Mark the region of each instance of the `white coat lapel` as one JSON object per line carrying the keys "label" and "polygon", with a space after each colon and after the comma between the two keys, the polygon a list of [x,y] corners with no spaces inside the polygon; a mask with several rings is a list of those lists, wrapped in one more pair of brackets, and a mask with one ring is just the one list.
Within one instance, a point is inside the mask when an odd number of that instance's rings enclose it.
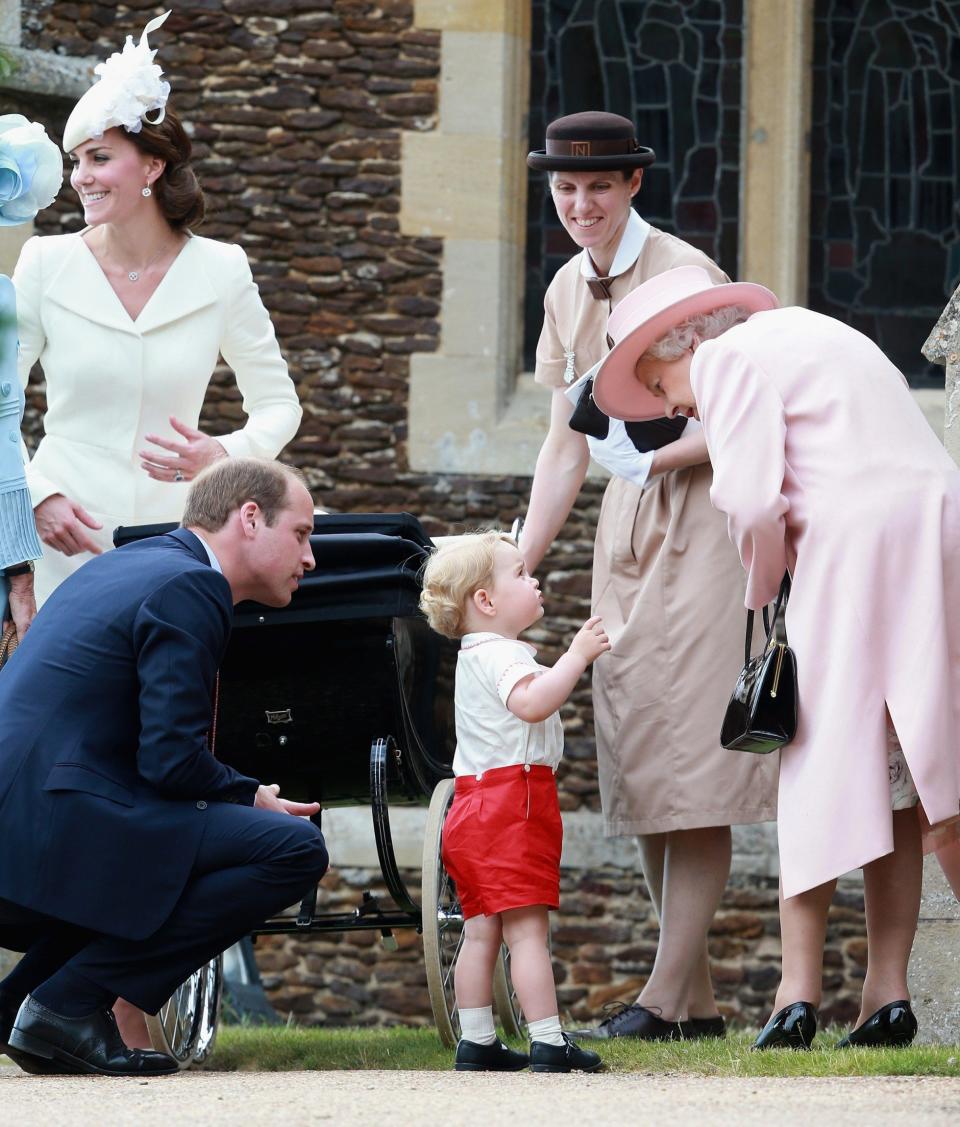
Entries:
{"label": "white coat lapel", "polygon": [[196,241],[192,240],[184,247],[136,320],[130,318],[93,255],[78,236],[70,251],[64,258],[46,293],[47,298],[91,322],[134,335],[140,335],[186,316],[217,301],[217,293],[198,259]]}
{"label": "white coat lapel", "polygon": [[218,296],[202,264],[202,244],[196,238],[190,238],[172,265],[134,324],[136,332],[145,333],[177,320],[217,302]]}
{"label": "white coat lapel", "polygon": [[45,297],[86,320],[115,330],[135,334],[139,331],[124,309],[92,254],[78,235],[73,241],[68,253],[64,255],[55,274],[46,290]]}

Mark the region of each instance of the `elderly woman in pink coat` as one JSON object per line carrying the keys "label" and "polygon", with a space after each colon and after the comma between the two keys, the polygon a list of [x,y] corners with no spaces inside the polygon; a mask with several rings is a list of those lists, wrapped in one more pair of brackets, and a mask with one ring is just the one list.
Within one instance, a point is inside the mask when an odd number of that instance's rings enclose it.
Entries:
{"label": "elderly woman in pink coat", "polygon": [[917,1032],[905,976],[919,910],[923,832],[939,846],[955,831],[960,813],[960,472],[932,433],[900,373],[868,338],[834,319],[800,308],[779,308],[772,292],[751,283],[715,285],[703,269],[686,266],[665,273],[635,289],[614,311],[607,326],[615,344],[595,381],[594,396],[601,411],[626,421],[681,414],[701,419],[713,468],[712,504],[724,513],[747,575],[746,607],[757,610],[774,599],[786,569],[793,579],[785,627],[798,664],[799,722],[795,740],[782,750],[778,806],[783,973],[773,1014],[754,1046],[808,1048],[816,1030],[827,914],[839,874],[863,868],[868,936],[868,963],[858,1024],[840,1045],[906,1044]]}

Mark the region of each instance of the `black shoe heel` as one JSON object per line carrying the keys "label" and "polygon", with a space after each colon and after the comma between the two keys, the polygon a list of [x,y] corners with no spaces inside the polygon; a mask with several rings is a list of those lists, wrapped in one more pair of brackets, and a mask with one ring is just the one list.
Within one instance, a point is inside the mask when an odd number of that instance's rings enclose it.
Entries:
{"label": "black shoe heel", "polygon": [[859,1047],[904,1047],[912,1043],[918,1030],[918,1023],[908,1000],[899,1000],[887,1004],[872,1015],[859,1027],[842,1039],[835,1047],[839,1049]]}
{"label": "black shoe heel", "polygon": [[797,1002],[783,1008],[772,1016],[751,1047],[755,1051],[777,1048],[787,1048],[797,1050],[809,1050],[817,1031],[817,1013],[812,1004],[805,1002]]}

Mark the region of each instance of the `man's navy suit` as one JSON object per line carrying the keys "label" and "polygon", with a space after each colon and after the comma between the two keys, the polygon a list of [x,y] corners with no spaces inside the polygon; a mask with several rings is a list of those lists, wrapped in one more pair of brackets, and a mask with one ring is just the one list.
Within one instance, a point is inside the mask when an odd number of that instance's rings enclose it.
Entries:
{"label": "man's navy suit", "polygon": [[327,868],[323,838],[310,821],[252,807],[258,783],[217,761],[208,748],[216,674],[231,630],[232,600],[228,581],[211,566],[203,543],[184,529],[104,554],[83,566],[53,593],[0,677],[0,902],[0,946],[30,947],[21,936],[42,937],[68,924],[71,968],[149,1011],[155,1011],[183,977],[256,924],[304,895]]}

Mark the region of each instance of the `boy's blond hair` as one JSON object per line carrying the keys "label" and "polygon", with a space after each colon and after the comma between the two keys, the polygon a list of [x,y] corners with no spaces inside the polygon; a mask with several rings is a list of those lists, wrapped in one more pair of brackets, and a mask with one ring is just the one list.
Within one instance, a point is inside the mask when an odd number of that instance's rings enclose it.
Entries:
{"label": "boy's blond hair", "polygon": [[465,633],[464,620],[467,601],[479,589],[490,585],[493,577],[495,551],[498,543],[504,542],[516,547],[513,537],[497,530],[488,530],[457,537],[444,544],[434,551],[423,569],[420,607],[432,628],[446,637],[459,638]]}

